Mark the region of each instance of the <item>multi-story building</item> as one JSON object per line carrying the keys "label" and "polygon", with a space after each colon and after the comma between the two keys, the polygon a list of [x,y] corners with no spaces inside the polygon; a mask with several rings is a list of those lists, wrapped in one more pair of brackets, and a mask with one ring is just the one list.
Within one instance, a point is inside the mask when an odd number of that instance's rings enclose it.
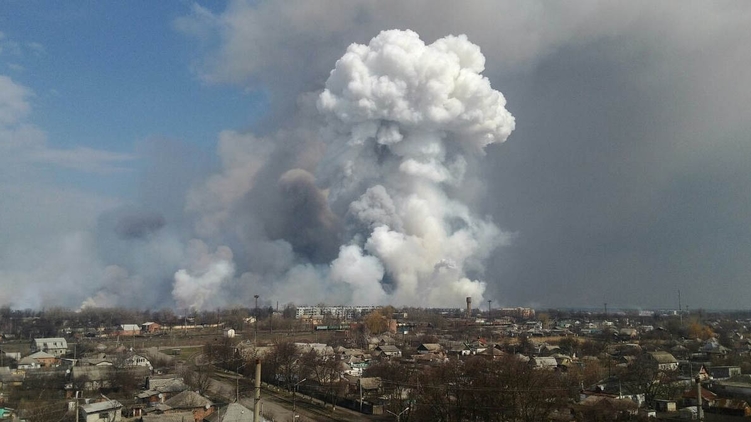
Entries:
{"label": "multi-story building", "polygon": [[297,310],[296,317],[298,319],[317,319],[325,317],[329,317],[344,320],[352,320],[359,316],[372,312],[373,310],[381,308],[381,306],[300,306],[295,309]]}

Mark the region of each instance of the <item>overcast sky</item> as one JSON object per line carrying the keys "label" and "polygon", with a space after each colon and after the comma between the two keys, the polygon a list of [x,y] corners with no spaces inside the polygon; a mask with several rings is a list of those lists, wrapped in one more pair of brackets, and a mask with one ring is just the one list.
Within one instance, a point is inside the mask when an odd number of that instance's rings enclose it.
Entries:
{"label": "overcast sky", "polygon": [[[255,293],[267,304],[392,302],[461,307],[465,295],[502,306],[624,308],[677,308],[680,289],[683,304],[693,309],[746,309],[751,299],[751,5],[748,1],[602,2],[493,1],[482,2],[430,1],[372,1],[86,2],[7,1],[0,5],[0,304],[20,308],[102,306],[207,308],[250,304]],[[427,130],[438,138],[420,143],[445,146],[440,155],[442,179],[411,191],[414,180],[388,174],[386,161],[411,154],[385,141],[372,140],[386,150],[370,162],[358,155],[351,174],[341,172],[354,141],[339,139],[363,128],[348,113],[349,86],[338,83],[352,63],[342,58],[354,42],[371,52],[410,37],[402,31],[387,41],[378,34],[391,29],[415,31],[417,48],[475,74],[477,92],[496,102],[499,122],[484,144],[470,153],[449,143],[470,133],[452,123],[402,121],[382,109],[367,115],[378,124],[409,134]],[[440,235],[419,235],[399,204],[413,194],[440,208]],[[374,221],[387,218],[391,235],[419,241],[423,251],[390,258]],[[404,69],[386,69],[376,61],[357,66],[390,79]],[[353,217],[359,205],[385,214]],[[417,70],[425,64],[407,55],[404,61]],[[452,172],[460,161],[468,164],[460,176]],[[428,79],[414,79],[415,89],[430,85]],[[417,288],[407,292],[405,285],[413,278]],[[324,89],[338,102],[327,104]],[[346,187],[354,180],[363,190]]]}

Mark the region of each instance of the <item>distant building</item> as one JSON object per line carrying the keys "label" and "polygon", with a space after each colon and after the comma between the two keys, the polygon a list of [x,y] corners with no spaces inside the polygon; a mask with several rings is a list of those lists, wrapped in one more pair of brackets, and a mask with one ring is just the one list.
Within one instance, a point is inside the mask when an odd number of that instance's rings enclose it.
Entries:
{"label": "distant building", "polygon": [[137,335],[141,333],[141,326],[134,324],[120,324],[115,328],[114,335],[125,336],[133,336]]}
{"label": "distant building", "polygon": [[657,351],[653,352],[648,352],[647,355],[648,362],[656,366],[658,370],[663,371],[672,371],[678,369],[678,362],[675,357],[671,354],[667,352],[661,351]]}
{"label": "distant building", "polygon": [[91,403],[80,406],[82,420],[86,422],[98,422],[102,421],[115,422],[119,422],[122,418],[122,411],[123,405],[114,399],[106,401]]}
{"label": "distant building", "polygon": [[493,314],[498,314],[502,316],[507,316],[514,317],[522,319],[531,319],[535,317],[535,309],[530,308],[515,307],[517,308],[502,308],[496,312],[495,310]]}
{"label": "distant building", "polygon": [[42,351],[50,354],[57,357],[63,356],[67,353],[68,349],[67,341],[63,338],[37,338],[32,340],[31,345],[31,352],[35,352]]}
{"label": "distant building", "polygon": [[145,333],[154,333],[159,331],[162,327],[161,325],[155,322],[147,322],[142,324],[141,325],[141,331]]}
{"label": "distant building", "polygon": [[296,308],[296,319],[319,319],[327,316],[338,319],[349,320],[355,319],[359,315],[364,315],[382,307],[380,306],[300,306]]}

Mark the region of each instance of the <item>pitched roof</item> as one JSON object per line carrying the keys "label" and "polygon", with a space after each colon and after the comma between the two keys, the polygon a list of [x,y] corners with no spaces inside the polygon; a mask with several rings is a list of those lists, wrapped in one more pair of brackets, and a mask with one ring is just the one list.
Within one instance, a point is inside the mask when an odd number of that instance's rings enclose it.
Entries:
{"label": "pitched roof", "polygon": [[[714,400],[718,397],[716,394],[702,387],[701,390],[702,394],[702,399],[708,401]],[[695,388],[691,388],[691,389],[683,393],[683,398],[697,398],[697,392]]]}
{"label": "pitched roof", "polygon": [[423,343],[417,348],[419,349],[423,349],[432,352],[436,352],[441,350],[441,345],[437,343]]}
{"label": "pitched roof", "polygon": [[168,392],[172,393],[181,392],[187,390],[188,386],[184,382],[183,378],[171,378],[149,378],[148,383],[148,388],[160,392]]}
{"label": "pitched roof", "polygon": [[649,355],[659,364],[669,364],[678,362],[674,356],[668,352],[662,351],[656,351],[654,352],[649,352]]}
{"label": "pitched roof", "polygon": [[377,377],[362,377],[359,379],[359,383],[363,390],[374,390],[380,388],[381,384],[381,379]]}
{"label": "pitched roof", "polygon": [[207,421],[212,422],[253,422],[254,416],[253,411],[238,403],[232,403],[227,406],[213,413],[206,418]]}
{"label": "pitched roof", "polygon": [[33,341],[37,347],[56,348],[67,348],[67,342],[65,338],[35,338]]}
{"label": "pitched roof", "polygon": [[124,331],[140,331],[141,327],[137,324],[121,324],[117,327]]}
{"label": "pitched roof", "polygon": [[165,401],[164,404],[173,409],[190,409],[208,406],[212,406],[213,402],[199,394],[193,391],[184,391]]}
{"label": "pitched roof", "polygon": [[89,414],[96,413],[121,408],[124,406],[116,400],[109,400],[105,401],[99,402],[82,405],[81,408],[85,413]]}
{"label": "pitched roof", "polygon": [[55,357],[56,356],[50,354],[43,351],[39,351],[27,356],[27,358],[38,359],[54,359]]}
{"label": "pitched roof", "polygon": [[[171,413],[148,413],[142,416],[143,422],[183,422],[195,420],[192,411],[188,410],[189,411],[182,411]],[[155,407],[156,410],[160,410],[157,405]]]}

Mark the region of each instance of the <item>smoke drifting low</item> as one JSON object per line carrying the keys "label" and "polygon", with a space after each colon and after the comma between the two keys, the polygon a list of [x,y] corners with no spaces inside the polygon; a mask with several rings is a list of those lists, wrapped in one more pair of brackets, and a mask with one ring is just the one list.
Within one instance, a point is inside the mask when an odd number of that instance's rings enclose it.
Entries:
{"label": "smoke drifting low", "polygon": [[[394,30],[382,32],[366,45],[352,44],[337,62],[316,102],[317,117],[305,120],[295,133],[278,133],[265,140],[229,132],[222,135],[219,147],[225,170],[191,193],[190,202],[199,215],[197,232],[227,239],[223,231],[236,229],[243,234],[237,247],[243,251],[239,256],[227,245],[219,245],[212,254],[203,240],[192,240],[193,262],[174,273],[173,296],[178,306],[201,309],[260,292],[265,298],[301,303],[384,304],[427,306],[455,306],[458,297],[469,296],[480,302],[485,289],[483,262],[494,249],[509,238],[490,221],[473,215],[470,206],[449,195],[448,189],[462,187],[468,166],[483,155],[486,145],[504,142],[514,129],[514,118],[505,108],[505,99],[481,74],[484,69],[484,55],[464,36],[448,36],[426,46],[415,32]],[[311,139],[300,142],[318,146],[301,151],[287,147],[307,136]],[[308,164],[282,171],[281,162]]]}

